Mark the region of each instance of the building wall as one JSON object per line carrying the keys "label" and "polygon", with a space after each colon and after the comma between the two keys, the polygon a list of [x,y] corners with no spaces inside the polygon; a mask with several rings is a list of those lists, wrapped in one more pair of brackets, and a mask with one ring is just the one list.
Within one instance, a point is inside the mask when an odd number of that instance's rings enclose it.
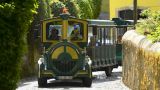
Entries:
{"label": "building wall", "polygon": [[[110,14],[110,19],[117,17],[118,17],[118,11],[120,10],[129,9],[133,10],[133,0],[111,0],[109,1],[110,5],[110,9],[109,7],[110,11],[109,10]],[[153,10],[160,10],[160,0],[137,0],[138,9],[144,9],[151,8]]]}

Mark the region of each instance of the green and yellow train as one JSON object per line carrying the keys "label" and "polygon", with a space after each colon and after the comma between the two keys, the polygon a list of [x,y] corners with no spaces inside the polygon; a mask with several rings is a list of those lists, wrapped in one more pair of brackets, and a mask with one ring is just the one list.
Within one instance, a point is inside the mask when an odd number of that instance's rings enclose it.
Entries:
{"label": "green and yellow train", "polygon": [[[120,33],[118,37],[118,31],[117,25],[115,25],[114,21],[100,20],[86,20],[78,19],[67,14],[61,14],[60,16],[55,18],[44,20],[42,21],[42,25],[41,36],[44,49],[44,52],[42,56],[39,60],[38,63],[39,67],[38,78],[38,84],[41,88],[41,86],[45,86],[47,83],[47,79],[53,78],[56,80],[63,80],[68,79],[66,80],[75,79],[81,79],[83,83],[84,86],[89,87],[92,85],[92,71],[105,71],[107,76],[111,76],[112,69],[115,67],[118,67],[118,63],[117,59],[121,61],[121,44],[119,44],[117,37],[121,38]],[[122,31],[122,34],[124,34],[124,27],[126,28],[125,26],[121,26],[120,28],[119,26],[119,31]],[[117,52],[116,49],[120,49]]]}

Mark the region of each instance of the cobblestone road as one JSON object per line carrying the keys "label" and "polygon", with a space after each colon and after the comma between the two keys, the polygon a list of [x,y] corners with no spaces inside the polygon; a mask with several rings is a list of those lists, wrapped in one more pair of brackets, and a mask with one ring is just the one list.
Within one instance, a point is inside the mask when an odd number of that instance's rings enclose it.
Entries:
{"label": "cobblestone road", "polygon": [[82,86],[81,81],[66,81],[62,82],[60,81],[56,82],[53,80],[48,80],[49,85],[48,83],[47,87],[43,88],[38,88],[37,80],[35,78],[27,80],[22,80],[20,84],[19,83],[19,87],[15,90],[130,90],[129,88],[124,85],[121,79],[122,79],[121,74],[122,76],[122,67],[118,67],[120,68],[113,69],[113,72],[111,77],[106,77],[105,72],[102,71],[98,72],[93,72],[93,74],[95,77],[93,80],[92,87],[89,88],[85,87]]}

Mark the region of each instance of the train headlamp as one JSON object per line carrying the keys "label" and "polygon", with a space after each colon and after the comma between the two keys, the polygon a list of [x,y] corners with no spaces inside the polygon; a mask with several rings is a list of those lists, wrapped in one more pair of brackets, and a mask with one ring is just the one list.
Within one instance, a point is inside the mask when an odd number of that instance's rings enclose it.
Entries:
{"label": "train headlamp", "polygon": [[90,66],[92,64],[92,60],[88,57],[90,56],[86,56],[85,61],[86,64],[87,62]]}
{"label": "train headlamp", "polygon": [[44,58],[42,56],[41,58],[39,58],[38,63],[40,66],[43,62],[44,64]]}

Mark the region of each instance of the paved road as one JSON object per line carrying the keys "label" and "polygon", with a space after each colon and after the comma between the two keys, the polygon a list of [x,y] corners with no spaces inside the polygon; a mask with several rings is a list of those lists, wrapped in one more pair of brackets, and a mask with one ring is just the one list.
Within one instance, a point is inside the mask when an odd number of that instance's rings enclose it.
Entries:
{"label": "paved road", "polygon": [[15,90],[130,90],[130,89],[126,87],[123,83],[121,79],[123,78],[121,76],[122,72],[122,67],[120,67],[116,69],[113,69],[113,72],[111,77],[106,77],[105,72],[99,71],[101,72],[93,72],[93,74],[96,78],[93,79],[92,87],[89,88],[85,87],[82,86],[81,81],[65,81],[63,82],[59,81],[55,82],[54,80],[48,80],[49,85],[48,83],[47,87],[43,88],[38,88],[38,86],[37,82],[35,78],[27,80],[24,81],[24,80],[20,83],[18,88]]}

